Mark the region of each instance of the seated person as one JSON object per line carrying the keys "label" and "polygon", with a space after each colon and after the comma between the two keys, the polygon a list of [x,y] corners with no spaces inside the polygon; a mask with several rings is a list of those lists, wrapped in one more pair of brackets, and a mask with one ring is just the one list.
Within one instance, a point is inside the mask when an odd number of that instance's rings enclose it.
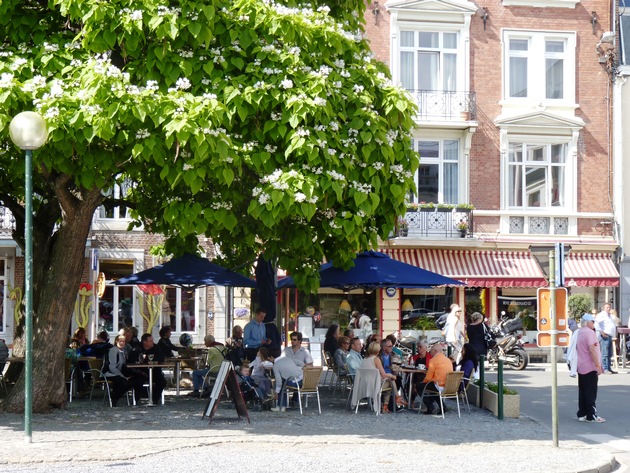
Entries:
{"label": "seated person", "polygon": [[381,341],[381,339],[380,335],[376,334],[372,334],[367,337],[365,345],[363,345],[363,350],[362,354],[364,358],[367,357],[367,349],[371,343],[376,342],[380,345]]}
{"label": "seated person", "polygon": [[102,331],[98,333],[97,338],[93,340],[90,344],[79,347],[77,351],[77,356],[94,357],[102,359],[107,354],[109,350],[113,345],[109,341],[109,335],[107,331]]}
{"label": "seated person", "polygon": [[397,338],[394,334],[390,334],[385,337],[387,339],[392,343],[392,352],[402,360],[403,356],[403,352],[397,347],[396,346],[397,342]]}
{"label": "seated person", "polygon": [[299,359],[285,356],[282,356],[275,361],[273,369],[275,380],[275,397],[277,398],[278,394],[281,394],[279,404],[270,410],[277,412],[283,412],[286,410],[287,400],[286,391],[282,391],[283,385],[285,382],[290,386],[301,386],[303,379],[303,367],[304,365]]}
{"label": "seated person", "polygon": [[478,358],[477,354],[474,349],[469,343],[465,343],[462,349],[460,362],[457,366],[456,371],[464,371],[463,380],[463,384],[459,387],[461,392],[468,384],[474,375],[478,368]]}
{"label": "seated person", "polygon": [[76,349],[80,347],[89,343],[87,338],[86,329],[83,327],[78,327],[75,331],[73,336],[71,340],[70,347]]}
{"label": "seated person", "polygon": [[393,344],[390,338],[387,337],[380,342],[381,349],[376,364],[381,363],[384,371],[388,374],[394,374],[396,386],[393,392],[396,394],[396,401],[398,405],[402,404],[405,405],[406,403],[398,393],[403,384],[400,370],[401,366],[401,358],[396,355],[393,351]]}
{"label": "seated person", "polygon": [[343,336],[338,338],[338,342],[339,348],[335,351],[334,356],[334,361],[337,368],[337,372],[339,376],[346,376],[348,373],[347,365],[346,363],[350,342],[350,341],[347,337]]}
{"label": "seated person", "polygon": [[131,389],[141,389],[144,381],[142,377],[134,376],[133,372],[127,367],[127,357],[125,349],[126,341],[124,334],[115,336],[115,344],[109,351],[105,358],[103,369],[104,376],[113,383],[113,387],[111,391],[111,399],[112,407],[116,407],[119,400],[125,393]]}
{"label": "seated person", "polygon": [[431,356],[428,350],[428,344],[425,338],[418,343],[417,350],[419,351],[414,355],[411,356],[409,361],[412,366],[419,367],[424,366],[424,368],[428,367]]}
{"label": "seated person", "polygon": [[170,339],[171,335],[171,326],[164,326],[159,330],[160,340],[158,341],[158,345],[166,357],[171,358],[183,348],[177,347],[172,343]]}
{"label": "seated person", "polygon": [[0,375],[2,374],[6,361],[9,356],[9,350],[4,339],[0,339]]}
{"label": "seated person", "polygon": [[[432,358],[423,382],[417,383],[416,388],[418,393],[422,393],[428,384],[432,384],[431,389],[437,390],[436,385],[440,387],[444,387],[446,381],[446,377],[448,373],[453,371],[453,366],[452,361],[443,354],[444,346],[440,343],[436,343],[431,348],[429,352]],[[436,402],[439,403],[439,397],[431,395],[424,395],[424,401],[426,408],[425,414],[430,415],[434,413],[434,406]]]}
{"label": "seated person", "polygon": [[361,365],[363,361],[363,357],[361,355],[362,344],[360,338],[354,336],[350,341],[350,350],[346,358],[346,365],[348,369],[348,374],[354,376],[357,370]]}
{"label": "seated person", "polygon": [[251,376],[261,390],[264,394],[264,397],[269,397],[271,394],[271,387],[272,389],[271,381],[267,375],[268,371],[273,369],[273,357],[270,356],[266,347],[261,347],[258,351],[256,358],[250,365]]}
{"label": "seated person", "polygon": [[[138,363],[146,363],[150,361],[150,354],[153,362],[164,362],[165,358],[159,346],[154,343],[154,339],[150,333],[144,333],[141,338],[141,346],[133,349],[128,360],[129,364]],[[160,404],[162,393],[167,383],[161,368],[151,368],[153,371],[152,377],[153,381],[153,404]],[[148,393],[144,388],[143,384],[147,384],[149,380],[149,368],[135,368],[134,375],[140,377],[142,383],[138,382],[134,387],[135,397],[137,401]]]}
{"label": "seated person", "polygon": [[243,330],[241,326],[235,325],[232,330],[232,334],[231,338],[226,341],[226,345],[229,349],[229,350],[225,358],[232,362],[234,366],[241,366],[246,358],[244,349],[243,344]]}
{"label": "seated person", "polygon": [[350,339],[354,338],[355,334],[354,335],[354,330],[350,328],[348,328],[344,330],[343,335],[349,339]]}
{"label": "seated person", "polygon": [[219,371],[221,364],[225,358],[228,350],[223,344],[216,342],[214,336],[210,335],[206,335],[204,338],[204,343],[208,350],[204,367],[193,371],[193,390],[188,396],[199,397],[200,393],[205,377],[208,372],[215,374]]}
{"label": "seated person", "polygon": [[383,395],[382,399],[383,403],[382,412],[387,413],[391,412],[389,408],[391,394],[396,392],[396,376],[392,373],[388,373],[384,370],[382,362],[379,356],[381,349],[381,345],[376,342],[372,342],[367,349],[367,356],[364,360],[360,368],[377,369],[379,372],[381,379],[386,380],[389,385],[390,389],[383,391]]}
{"label": "seated person", "polygon": [[306,348],[302,347],[303,336],[301,332],[292,332],[290,336],[290,340],[291,346],[284,349],[281,357],[288,357],[297,360],[301,363],[300,366],[307,367],[313,366],[313,361],[312,357],[310,353]]}
{"label": "seated person", "polygon": [[262,378],[268,382],[268,386],[263,387],[250,375],[251,369],[248,361],[245,361],[242,366],[238,368],[238,373],[239,382],[244,399],[246,402],[253,397],[247,394],[253,389],[256,393],[256,396],[261,400],[268,398],[271,391],[271,381],[267,378]]}

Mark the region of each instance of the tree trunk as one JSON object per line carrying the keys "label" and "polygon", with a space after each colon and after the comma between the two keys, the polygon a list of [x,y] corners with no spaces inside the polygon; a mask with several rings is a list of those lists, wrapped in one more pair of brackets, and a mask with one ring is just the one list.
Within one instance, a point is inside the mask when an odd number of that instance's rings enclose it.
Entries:
{"label": "tree trunk", "polygon": [[[37,218],[34,217],[33,308],[33,412],[46,412],[55,407],[62,407],[66,401],[64,366],[65,350],[69,340],[68,334],[74,306],[76,294],[80,284],[85,262],[85,247],[94,212],[102,200],[100,190],[92,190],[84,194],[81,199],[74,201],[70,212],[64,212],[63,219],[55,235],[51,237],[51,233],[37,227]],[[6,408],[12,412],[24,412],[24,370],[7,399]],[[24,341],[24,317],[22,317],[19,330],[16,330],[16,341],[18,352],[23,351]]]}

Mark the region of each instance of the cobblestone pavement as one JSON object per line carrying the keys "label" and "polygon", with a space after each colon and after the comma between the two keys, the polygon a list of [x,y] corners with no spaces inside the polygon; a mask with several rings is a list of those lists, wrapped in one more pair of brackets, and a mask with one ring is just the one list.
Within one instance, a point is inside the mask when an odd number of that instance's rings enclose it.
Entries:
{"label": "cobblestone pavement", "polygon": [[562,441],[559,448],[553,448],[549,429],[529,418],[498,420],[489,412],[472,407],[470,413],[464,408],[459,419],[454,402],[450,402],[445,418],[423,415],[411,411],[377,416],[361,405],[358,414],[347,410],[341,395],[333,398],[328,388],[322,388],[322,415],[318,415],[314,398],[302,416],[296,408],[283,413],[249,411],[251,423],[238,417],[232,403],[222,402],[211,424],[202,417],[205,401],[184,396],[176,398],[173,391],[167,391],[165,406],[149,407],[145,405],[130,408],[122,399],[117,409],[110,409],[98,399],[89,404],[84,398],[69,404],[67,409],[33,417],[33,444],[24,442],[22,415],[0,414],[0,470],[8,472],[50,472],[51,464],[65,472],[85,472],[86,462],[91,462],[90,471],[123,471],[133,464],[135,471],[161,470],[174,473],[194,471],[212,465],[212,471],[279,471],[278,462],[289,460],[293,468],[307,468],[309,472],[328,471],[332,468],[358,472],[379,465],[390,471],[409,471],[410,465],[416,465],[425,471],[433,468],[472,472],[505,471],[520,472],[551,472],[612,471],[616,461],[609,453],[577,440]]}

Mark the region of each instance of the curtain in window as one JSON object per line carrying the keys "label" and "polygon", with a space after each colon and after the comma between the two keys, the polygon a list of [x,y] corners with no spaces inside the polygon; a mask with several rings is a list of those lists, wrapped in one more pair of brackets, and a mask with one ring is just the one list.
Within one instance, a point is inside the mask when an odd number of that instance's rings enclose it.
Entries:
{"label": "curtain in window", "polygon": [[443,58],[444,62],[443,79],[443,91],[455,91],[457,83],[456,77],[457,67],[457,58],[456,54],[444,54]]}
{"label": "curtain in window", "polygon": [[551,99],[563,99],[563,60],[559,59],[546,59],[546,98]]}
{"label": "curtain in window", "polygon": [[510,91],[510,97],[527,97],[527,58],[519,57],[511,57],[509,61],[510,63],[510,79],[509,83]]}
{"label": "curtain in window", "polygon": [[403,88],[407,90],[415,90],[414,77],[414,52],[401,52],[400,82]]}
{"label": "curtain in window", "polygon": [[435,52],[418,52],[418,66],[419,88],[421,90],[438,90],[438,85],[437,81],[439,66],[439,55]]}

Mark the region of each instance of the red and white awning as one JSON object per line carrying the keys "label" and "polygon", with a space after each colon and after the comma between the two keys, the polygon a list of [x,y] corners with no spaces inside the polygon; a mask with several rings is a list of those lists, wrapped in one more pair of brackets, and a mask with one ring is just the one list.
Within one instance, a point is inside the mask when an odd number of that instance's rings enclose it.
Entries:
{"label": "red and white awning", "polygon": [[[465,282],[472,287],[541,287],[547,284],[543,274],[531,253],[524,251],[453,250],[443,249],[423,249],[389,248],[383,251],[395,259],[410,264]],[[565,286],[619,286],[619,274],[609,254],[601,253],[570,253],[565,263]]]}

